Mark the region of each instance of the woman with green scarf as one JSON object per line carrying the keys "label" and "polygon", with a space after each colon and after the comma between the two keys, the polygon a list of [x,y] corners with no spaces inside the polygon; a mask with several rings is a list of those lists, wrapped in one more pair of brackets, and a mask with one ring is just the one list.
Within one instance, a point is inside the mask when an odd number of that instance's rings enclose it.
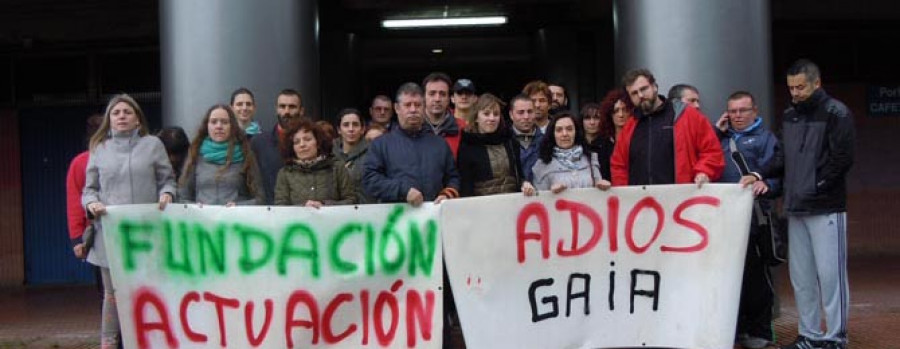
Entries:
{"label": "woman with green scarf", "polygon": [[239,125],[235,113],[229,106],[220,104],[212,107],[208,110],[192,143],[179,184],[178,197],[183,202],[195,202],[201,204],[233,206],[238,205],[255,205],[264,203],[259,171],[257,166],[246,135]]}

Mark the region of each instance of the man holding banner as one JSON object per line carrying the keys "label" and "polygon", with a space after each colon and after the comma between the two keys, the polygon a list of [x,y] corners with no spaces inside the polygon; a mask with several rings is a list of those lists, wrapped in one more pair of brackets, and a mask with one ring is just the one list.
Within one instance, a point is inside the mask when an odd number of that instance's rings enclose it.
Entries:
{"label": "man holding banner", "polygon": [[706,117],[697,109],[678,100],[665,99],[658,94],[658,86],[652,73],[645,69],[636,69],[627,72],[623,79],[625,89],[637,109],[633,118],[629,118],[622,130],[613,152],[611,160],[612,182],[613,186],[695,183],[699,185],[719,179],[724,166],[723,154],[714,131]]}
{"label": "man holding banner", "polygon": [[[758,109],[752,94],[745,91],[736,91],[728,97],[726,110],[716,124],[725,156],[726,165],[720,181],[726,183],[737,183],[743,174],[753,171],[757,171],[770,163],[779,145],[778,139],[763,124],[763,120],[758,117]],[[755,217],[750,227],[750,236],[744,266],[740,308],[738,318],[738,342],[746,349],[765,349],[774,339],[771,326],[774,298],[773,283],[769,266],[762,256],[759,247],[768,242],[762,240],[759,224],[765,212],[772,210],[773,203],[768,198],[758,198],[754,206]],[[773,188],[773,194],[780,191],[780,179],[768,179],[766,184]]]}
{"label": "man holding banner", "polygon": [[417,84],[409,82],[402,85],[397,92],[395,108],[398,119],[398,125],[393,131],[375,140],[370,146],[363,173],[363,184],[366,194],[371,196],[382,202],[406,202],[414,206],[419,206],[425,201],[433,201],[439,203],[446,199],[459,197],[458,191],[460,180],[450,148],[442,138],[430,132],[423,132],[424,116],[423,90]]}

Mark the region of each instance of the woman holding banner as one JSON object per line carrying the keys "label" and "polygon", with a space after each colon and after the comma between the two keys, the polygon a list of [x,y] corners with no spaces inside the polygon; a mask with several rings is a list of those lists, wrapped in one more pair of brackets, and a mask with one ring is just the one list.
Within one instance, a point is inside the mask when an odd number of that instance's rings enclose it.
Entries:
{"label": "woman holding banner", "polygon": [[[148,136],[147,121],[138,104],[128,95],[122,94],[113,97],[108,105],[100,128],[90,139],[90,157],[87,167],[82,202],[90,219],[104,214],[106,205],[138,204],[158,202],[160,210],[173,200],[175,191],[173,170],[162,142],[154,136]],[[88,262],[100,267],[104,293],[101,329],[101,348],[116,348],[120,341],[119,325],[115,297],[105,250],[102,225],[97,224],[98,228],[87,258]]]}
{"label": "woman holding banner", "polygon": [[184,170],[179,182],[178,196],[180,201],[204,204],[232,206],[239,205],[254,205],[264,203],[263,192],[261,187],[259,170],[245,132],[239,127],[238,120],[233,110],[228,106],[220,104],[211,107],[207,112],[191,144]]}
{"label": "woman holding banner", "polygon": [[559,193],[568,188],[585,188],[594,187],[604,190],[610,189],[611,183],[601,175],[600,166],[597,154],[591,151],[585,144],[583,124],[568,112],[562,112],[554,116],[550,122],[539,149],[539,160],[533,167],[535,186],[538,190],[550,190],[554,193]]}
{"label": "woman holding banner", "polygon": [[502,101],[490,93],[485,93],[478,98],[472,109],[476,112],[474,120],[463,131],[457,160],[461,181],[460,195],[465,196],[477,196],[516,192],[520,190],[525,191],[529,189],[533,192],[532,184],[524,180],[520,166],[518,145],[513,138],[513,132],[504,119],[501,112]]}
{"label": "woman holding banner", "polygon": [[282,154],[285,160],[285,165],[278,173],[274,196],[276,205],[299,205],[316,208],[327,205],[355,204],[357,200],[357,190],[343,162],[333,156],[332,151],[332,141],[321,128],[317,126],[311,121],[304,119],[292,125],[284,134],[281,142]]}

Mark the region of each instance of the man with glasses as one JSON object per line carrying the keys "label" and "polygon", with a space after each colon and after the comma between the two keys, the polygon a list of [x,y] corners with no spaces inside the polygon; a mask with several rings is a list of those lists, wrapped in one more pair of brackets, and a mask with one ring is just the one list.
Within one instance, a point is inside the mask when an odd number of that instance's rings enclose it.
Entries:
{"label": "man with glasses", "polygon": [[658,94],[658,86],[652,73],[645,69],[636,69],[627,72],[622,81],[627,94],[636,107],[635,116],[626,122],[616,142],[611,161],[612,185],[639,185],[695,183],[699,186],[719,178],[724,166],[723,153],[715,133],[708,119],[697,108],[687,107],[682,103],[674,103]]}
{"label": "man with glasses", "polygon": [[393,123],[392,119],[393,115],[392,101],[388,96],[382,95],[378,95],[373,98],[369,111],[371,124],[377,124],[381,126],[386,130],[390,130]]}
{"label": "man with glasses", "polygon": [[[777,138],[763,125],[753,96],[747,91],[739,91],[730,95],[727,100],[727,108],[716,124],[724,153],[725,168],[719,182],[730,183],[738,183],[744,171],[759,171],[770,163],[779,146]],[[773,344],[773,335],[771,326],[774,295],[771,276],[768,265],[761,255],[758,247],[768,242],[760,240],[759,223],[755,214],[750,227],[750,232],[745,259],[737,329],[739,345],[747,349],[761,349]],[[766,211],[773,209],[773,203],[768,198],[758,198],[759,210]],[[780,181],[776,179],[768,179],[767,184],[773,194],[779,191]],[[738,151],[744,160],[742,164],[731,155],[732,151]]]}

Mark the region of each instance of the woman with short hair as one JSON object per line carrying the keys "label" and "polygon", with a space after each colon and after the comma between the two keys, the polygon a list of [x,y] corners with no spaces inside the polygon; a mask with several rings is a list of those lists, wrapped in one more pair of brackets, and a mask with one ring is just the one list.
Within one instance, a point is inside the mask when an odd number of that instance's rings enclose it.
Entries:
{"label": "woman with short hair", "polygon": [[318,208],[322,206],[349,204],[355,204],[357,200],[357,191],[343,162],[333,156],[332,149],[332,141],[321,128],[317,126],[311,121],[303,119],[291,126],[284,134],[281,144],[285,165],[278,173],[274,195],[276,205],[294,205]]}

